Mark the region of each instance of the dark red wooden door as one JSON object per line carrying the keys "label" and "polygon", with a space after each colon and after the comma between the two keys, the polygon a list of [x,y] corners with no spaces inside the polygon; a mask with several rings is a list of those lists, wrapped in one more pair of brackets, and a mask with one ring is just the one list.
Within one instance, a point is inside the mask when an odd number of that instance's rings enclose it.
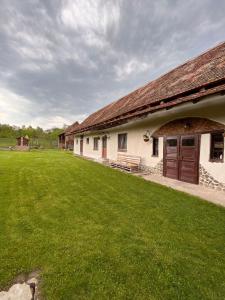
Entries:
{"label": "dark red wooden door", "polygon": [[102,158],[106,158],[105,159],[107,158],[107,138],[105,135],[102,139]]}
{"label": "dark red wooden door", "polygon": [[186,182],[193,183],[197,184],[198,182],[199,158],[199,137],[198,135],[194,135],[192,136],[182,136],[180,137],[180,141],[179,172],[179,179]]}
{"label": "dark red wooden door", "polygon": [[188,136],[166,137],[164,140],[164,168],[163,172],[164,176],[171,178],[177,179],[183,181],[198,184],[199,176],[199,135],[190,135]]}
{"label": "dark red wooden door", "polygon": [[80,139],[80,155],[83,155],[83,139]]}
{"label": "dark red wooden door", "polygon": [[171,137],[166,137],[164,140],[164,166],[163,170],[164,172],[164,176],[175,179],[178,179],[179,175],[179,137],[175,136]]}

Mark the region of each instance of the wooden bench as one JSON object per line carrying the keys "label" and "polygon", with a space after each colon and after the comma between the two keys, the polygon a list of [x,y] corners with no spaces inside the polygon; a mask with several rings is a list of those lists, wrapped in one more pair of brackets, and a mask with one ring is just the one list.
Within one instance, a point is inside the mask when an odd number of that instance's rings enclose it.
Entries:
{"label": "wooden bench", "polygon": [[110,167],[123,169],[130,172],[138,172],[140,168],[141,158],[142,157],[137,156],[122,154],[118,154],[117,159],[116,161],[110,161],[110,164],[112,166]]}

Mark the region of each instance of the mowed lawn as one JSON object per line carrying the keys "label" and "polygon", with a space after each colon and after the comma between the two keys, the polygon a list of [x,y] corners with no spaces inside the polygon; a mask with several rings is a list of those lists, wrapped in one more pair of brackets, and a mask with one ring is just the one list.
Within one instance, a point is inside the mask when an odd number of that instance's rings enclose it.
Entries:
{"label": "mowed lawn", "polygon": [[118,171],[75,157],[70,153],[51,151],[21,153],[0,151],[0,290],[7,288],[19,274],[28,273],[39,270],[41,278],[41,290],[43,299],[66,299],[221,299],[225,298],[225,209],[193,197]]}

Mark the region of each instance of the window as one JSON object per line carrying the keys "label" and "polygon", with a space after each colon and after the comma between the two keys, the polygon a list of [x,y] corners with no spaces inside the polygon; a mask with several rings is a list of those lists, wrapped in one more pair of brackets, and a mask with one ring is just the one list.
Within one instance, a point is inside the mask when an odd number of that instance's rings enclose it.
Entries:
{"label": "window", "polygon": [[158,157],[159,151],[159,139],[154,137],[153,136],[153,141],[152,145],[153,145],[152,155]]}
{"label": "window", "polygon": [[195,138],[193,137],[189,137],[185,138],[182,138],[182,146],[189,147],[194,147],[195,145]]}
{"label": "window", "polygon": [[166,142],[168,147],[177,147],[177,139],[167,139],[167,141]]}
{"label": "window", "polygon": [[99,138],[98,137],[94,137],[94,148],[92,149],[97,150],[98,150],[98,144]]}
{"label": "window", "polygon": [[89,138],[86,138],[86,144],[89,144]]}
{"label": "window", "polygon": [[118,134],[118,151],[127,151],[127,133],[123,133],[125,134]]}
{"label": "window", "polygon": [[78,146],[78,139],[76,139],[76,143]]}
{"label": "window", "polygon": [[224,157],[224,137],[223,133],[212,133],[211,136],[211,147],[210,156],[210,160],[215,161],[223,161]]}

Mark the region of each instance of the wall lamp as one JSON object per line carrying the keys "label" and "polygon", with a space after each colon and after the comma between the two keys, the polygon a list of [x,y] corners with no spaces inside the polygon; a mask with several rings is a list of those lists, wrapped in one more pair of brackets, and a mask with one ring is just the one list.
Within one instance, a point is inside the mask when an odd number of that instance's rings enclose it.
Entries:
{"label": "wall lamp", "polygon": [[145,134],[143,136],[143,140],[146,142],[150,141],[151,143],[152,141],[152,139],[151,134],[149,130],[147,130]]}

